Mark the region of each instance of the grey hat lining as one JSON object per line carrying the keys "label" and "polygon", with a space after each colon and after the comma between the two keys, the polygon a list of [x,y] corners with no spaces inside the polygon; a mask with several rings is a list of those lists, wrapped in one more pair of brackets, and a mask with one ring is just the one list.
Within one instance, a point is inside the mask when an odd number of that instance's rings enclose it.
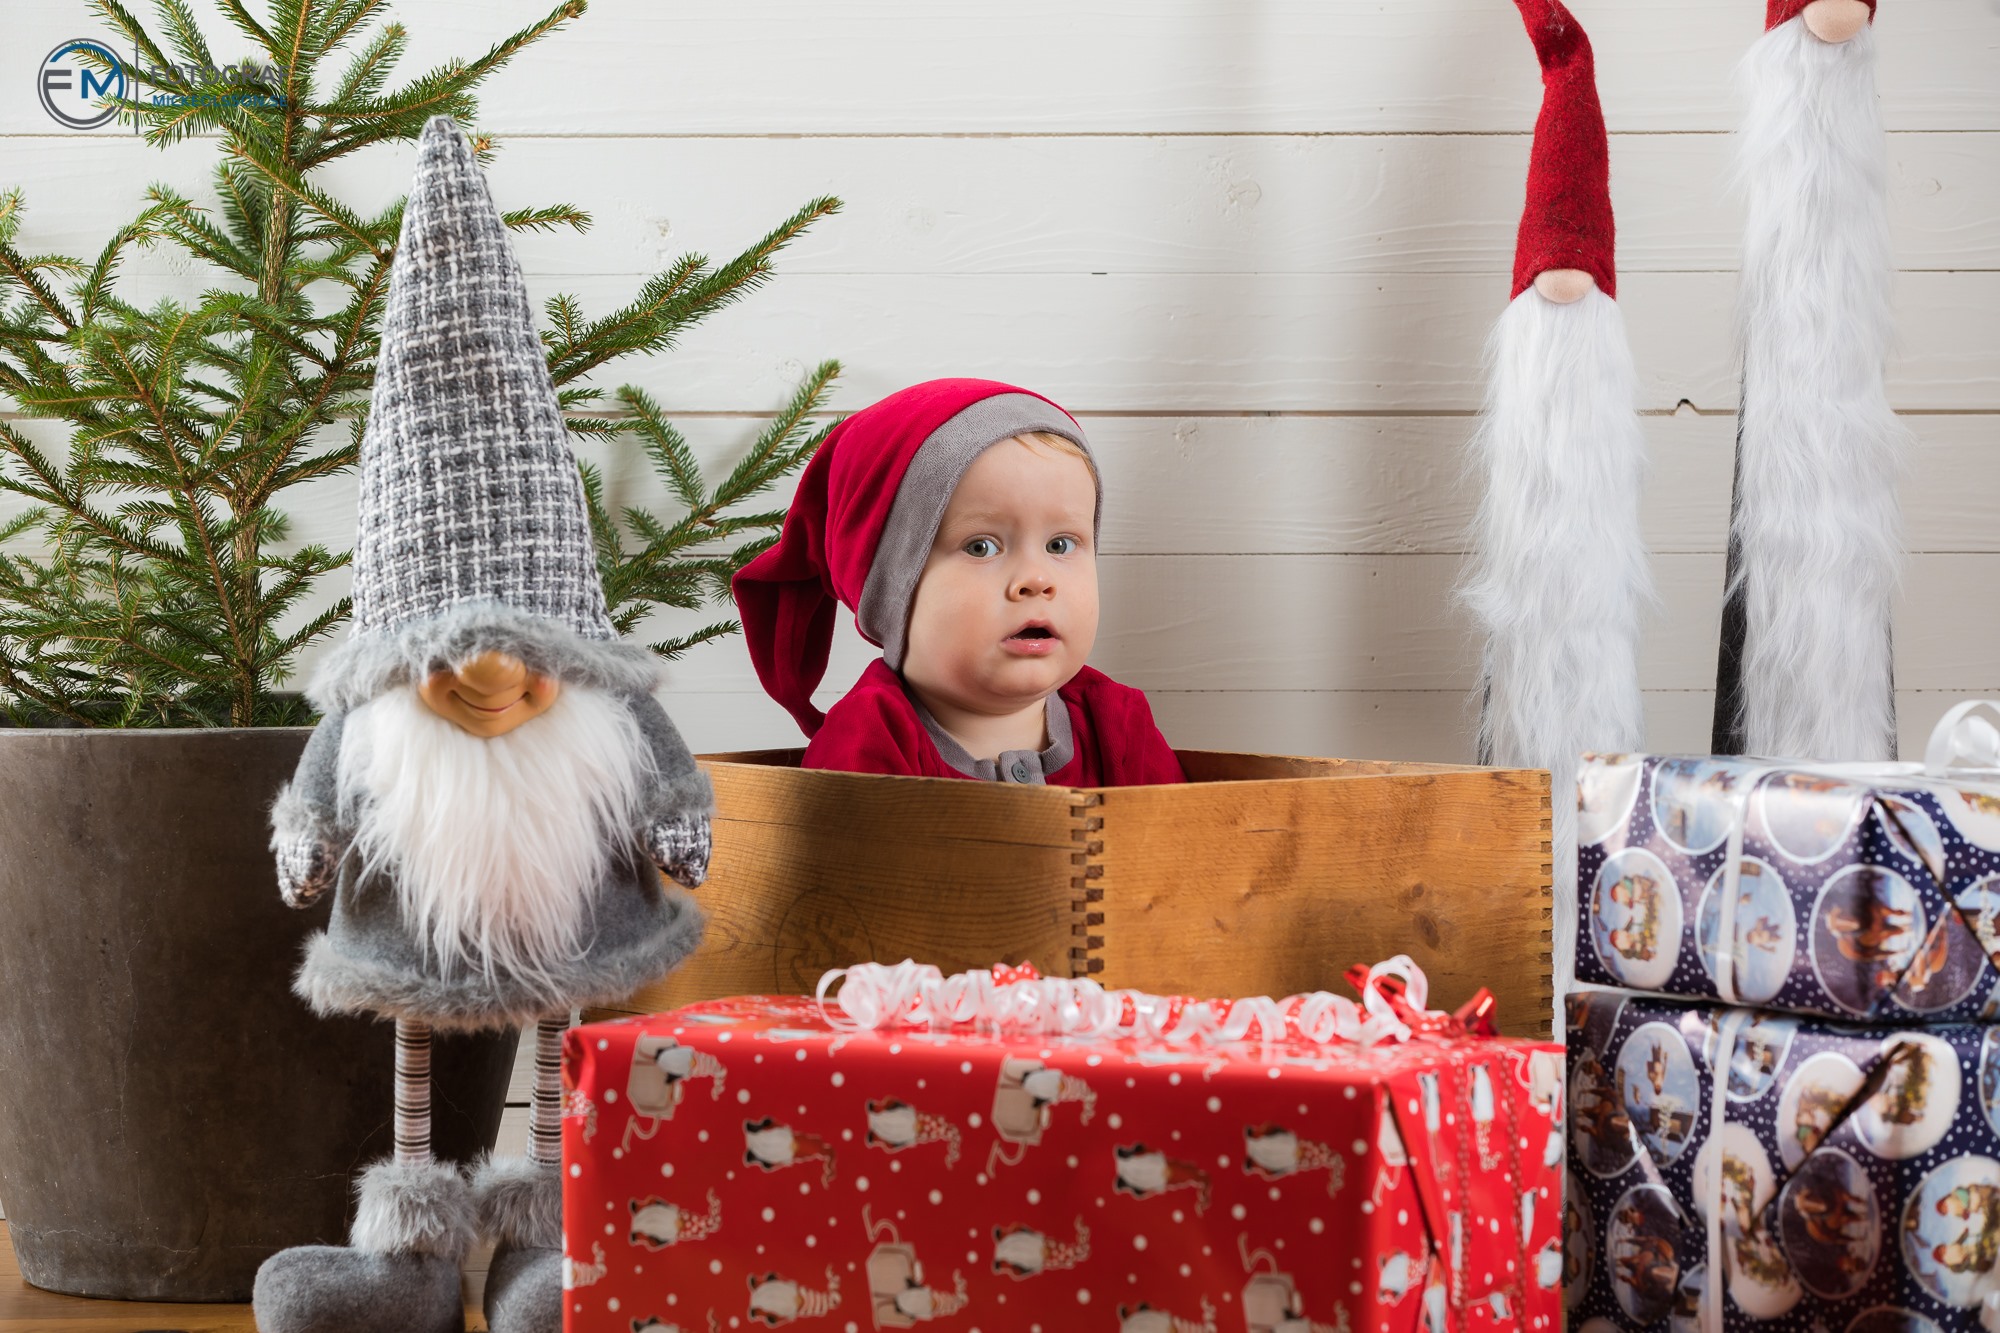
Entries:
{"label": "grey hat lining", "polygon": [[1087,440],[1078,424],[1059,408],[1031,394],[1007,393],[984,398],[964,408],[936,429],[917,450],[903,476],[877,546],[856,610],[858,627],[865,636],[881,645],[886,665],[900,672],[906,645],[909,617],[918,583],[952,494],[973,462],[988,446],[1028,432],[1048,432],[1069,440],[1083,450],[1098,492],[1093,515],[1093,541],[1101,511],[1102,486]]}
{"label": "grey hat lining", "polygon": [[393,687],[420,682],[439,667],[460,665],[482,652],[505,652],[522,660],[531,670],[571,683],[621,693],[650,693],[665,675],[662,662],[645,646],[617,639],[580,636],[562,622],[491,600],[460,602],[434,616],[375,633],[358,633],[329,653],[315,673],[307,698],[323,713],[351,709]]}

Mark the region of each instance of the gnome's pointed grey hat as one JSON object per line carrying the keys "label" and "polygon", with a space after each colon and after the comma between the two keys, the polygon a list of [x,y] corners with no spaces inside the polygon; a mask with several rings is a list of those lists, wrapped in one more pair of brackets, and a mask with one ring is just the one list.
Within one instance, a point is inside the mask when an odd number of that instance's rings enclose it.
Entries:
{"label": "gnome's pointed grey hat", "polygon": [[489,650],[509,652],[544,674],[619,690],[649,691],[660,677],[659,661],[643,647],[620,641],[607,615],[578,471],[515,256],[470,145],[450,117],[435,117],[426,125],[395,256],[371,407],[360,450],[359,529],[354,557],[353,634],[322,663],[309,694],[325,712],[350,708],[388,689]]}

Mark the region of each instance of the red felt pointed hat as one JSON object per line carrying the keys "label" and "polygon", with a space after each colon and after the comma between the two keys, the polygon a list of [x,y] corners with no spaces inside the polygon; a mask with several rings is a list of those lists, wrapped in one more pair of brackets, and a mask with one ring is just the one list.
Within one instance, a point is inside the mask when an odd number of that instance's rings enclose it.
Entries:
{"label": "red felt pointed hat", "polygon": [[838,605],[854,608],[862,636],[885,647],[885,661],[898,668],[911,598],[945,504],[965,467],[987,445],[1028,431],[1047,431],[1070,438],[1088,451],[1082,431],[1065,411],[1041,396],[1006,384],[979,379],[943,379],[912,386],[846,418],[832,430],[806,467],[777,542],[733,576],[732,587],[754,667],[767,693],[789,711],[808,736],[816,734],[825,718],[810,698],[826,672]]}
{"label": "red felt pointed hat", "polygon": [[[1812,0],[1767,0],[1767,14],[1766,25],[1767,31],[1801,14]],[[1871,24],[1875,16],[1877,7],[1877,0],[1862,0],[1868,7]]]}
{"label": "red felt pointed hat", "polygon": [[1592,51],[1584,31],[1560,0],[1516,0],[1543,68],[1544,99],[1534,135],[1524,213],[1519,227],[1512,296],[1518,296],[1541,273],[1555,268],[1588,271],[1606,294],[1615,297],[1614,226],[1609,189],[1608,141],[1595,83]]}

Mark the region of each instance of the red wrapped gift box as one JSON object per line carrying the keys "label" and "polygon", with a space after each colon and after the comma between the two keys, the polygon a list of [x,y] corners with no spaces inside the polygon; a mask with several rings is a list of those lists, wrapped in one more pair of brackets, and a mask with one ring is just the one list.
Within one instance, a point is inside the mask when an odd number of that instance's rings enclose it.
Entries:
{"label": "red wrapped gift box", "polygon": [[692,1333],[798,1324],[804,1333],[931,1327],[997,1333],[1100,1329],[1131,1333],[1301,1333],[1559,1328],[1562,1047],[1549,1043],[1460,1037],[1389,1042],[1179,1044],[982,1031],[834,1028],[812,999],[746,997],[573,1029],[564,1044],[565,1326],[567,1333]]}

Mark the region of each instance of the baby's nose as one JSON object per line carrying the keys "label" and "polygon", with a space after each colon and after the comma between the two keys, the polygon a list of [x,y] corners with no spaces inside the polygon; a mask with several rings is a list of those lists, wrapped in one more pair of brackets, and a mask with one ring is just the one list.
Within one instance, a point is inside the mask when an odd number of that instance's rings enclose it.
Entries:
{"label": "baby's nose", "polygon": [[504,652],[489,652],[480,655],[459,667],[458,674],[464,685],[479,693],[489,695],[520,688],[527,680],[526,664],[520,659]]}

